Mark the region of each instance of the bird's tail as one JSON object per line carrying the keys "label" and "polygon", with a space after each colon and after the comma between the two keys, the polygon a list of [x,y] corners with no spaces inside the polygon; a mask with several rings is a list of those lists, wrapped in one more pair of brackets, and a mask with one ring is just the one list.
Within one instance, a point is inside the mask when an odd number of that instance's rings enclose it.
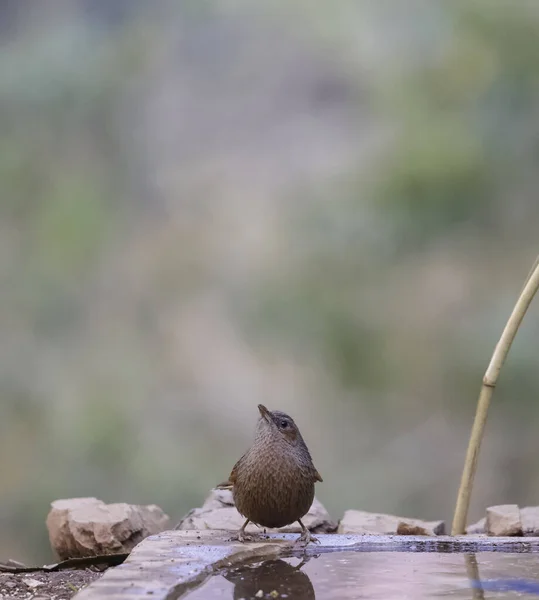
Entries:
{"label": "bird's tail", "polygon": [[221,483],[217,485],[216,485],[214,489],[227,489],[231,490],[233,487],[233,483],[228,480],[226,481]]}

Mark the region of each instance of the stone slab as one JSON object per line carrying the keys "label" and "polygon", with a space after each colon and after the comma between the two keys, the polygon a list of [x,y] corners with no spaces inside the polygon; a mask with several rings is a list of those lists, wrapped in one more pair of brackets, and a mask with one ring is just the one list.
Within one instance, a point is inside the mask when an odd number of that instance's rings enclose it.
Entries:
{"label": "stone slab", "polygon": [[319,544],[311,544],[305,549],[293,545],[298,536],[293,534],[261,534],[259,540],[246,544],[230,541],[230,534],[210,531],[187,531],[175,530],[148,537],[137,546],[122,565],[110,569],[100,578],[74,596],[75,600],[131,600],[149,596],[154,600],[164,600],[171,597],[178,598],[205,581],[208,576],[221,569],[234,566],[246,561],[295,555],[300,556],[342,551],[377,552],[461,552],[465,553],[486,552],[507,552],[518,553],[539,552],[539,538],[495,538],[484,536],[438,536],[434,537],[326,534],[318,534]]}

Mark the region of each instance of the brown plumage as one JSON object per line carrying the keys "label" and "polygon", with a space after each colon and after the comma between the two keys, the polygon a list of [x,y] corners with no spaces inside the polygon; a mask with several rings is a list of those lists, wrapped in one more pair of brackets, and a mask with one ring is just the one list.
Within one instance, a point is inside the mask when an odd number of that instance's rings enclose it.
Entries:
{"label": "brown plumage", "polygon": [[250,521],[263,527],[274,528],[282,527],[298,521],[302,529],[299,541],[306,543],[316,541],[300,520],[308,511],[314,499],[314,483],[323,480],[314,466],[308,449],[296,425],[291,417],[280,411],[269,411],[264,405],[259,405],[260,417],[258,421],[253,445],[236,463],[227,482],[218,487],[232,487],[234,500],[237,510],[247,519],[237,535],[240,542],[246,539],[245,528]]}

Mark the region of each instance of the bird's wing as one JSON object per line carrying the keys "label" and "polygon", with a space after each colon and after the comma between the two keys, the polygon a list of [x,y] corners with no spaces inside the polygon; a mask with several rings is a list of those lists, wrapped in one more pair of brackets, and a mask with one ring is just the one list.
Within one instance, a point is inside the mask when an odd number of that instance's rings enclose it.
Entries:
{"label": "bird's wing", "polygon": [[240,465],[245,455],[243,455],[236,463],[233,468],[228,480],[216,486],[216,489],[228,489],[232,488],[236,481],[237,472]]}
{"label": "bird's wing", "polygon": [[233,484],[236,482],[237,474],[239,468],[245,456],[244,454],[235,464],[229,477],[229,481]]}

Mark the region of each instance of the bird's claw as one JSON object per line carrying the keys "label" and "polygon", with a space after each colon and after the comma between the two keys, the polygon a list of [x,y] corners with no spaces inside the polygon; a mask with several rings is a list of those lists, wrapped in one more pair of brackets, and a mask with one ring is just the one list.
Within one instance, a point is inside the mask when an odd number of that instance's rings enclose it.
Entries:
{"label": "bird's claw", "polygon": [[238,542],[243,543],[254,540],[253,539],[252,535],[247,535],[243,533],[236,533],[238,534],[233,534],[230,539],[230,541],[240,541]]}
{"label": "bird's claw", "polygon": [[320,540],[312,535],[310,533],[307,529],[306,531],[302,533],[300,537],[297,539],[296,543],[302,546],[307,546],[310,542],[318,544],[320,544]]}

